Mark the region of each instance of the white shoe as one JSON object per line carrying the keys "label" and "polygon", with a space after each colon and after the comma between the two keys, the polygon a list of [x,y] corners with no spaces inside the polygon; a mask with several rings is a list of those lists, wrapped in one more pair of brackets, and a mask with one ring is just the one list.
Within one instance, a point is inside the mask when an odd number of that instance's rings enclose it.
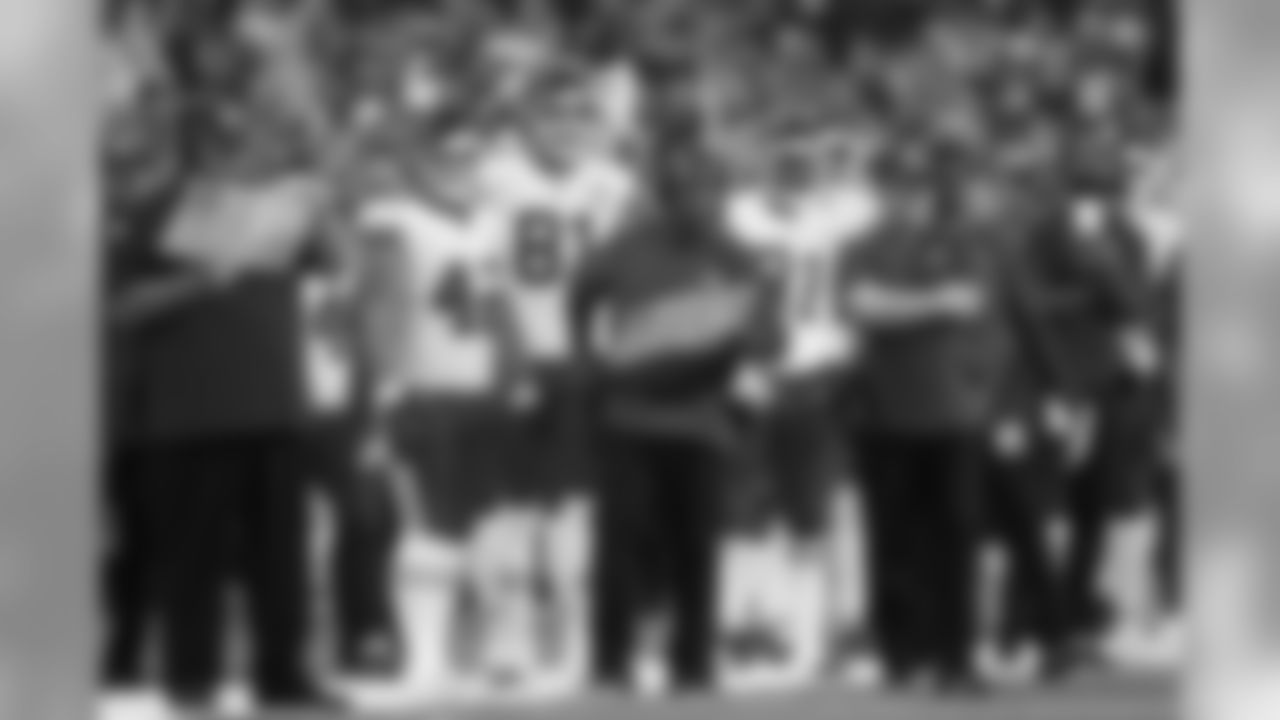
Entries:
{"label": "white shoe", "polygon": [[423,709],[440,701],[441,697],[440,689],[435,687],[416,685],[402,681],[394,681],[360,680],[343,683],[341,689],[354,714],[374,713],[378,714],[391,713],[401,713]]}
{"label": "white shoe", "polygon": [[742,697],[750,697],[768,694],[779,690],[783,685],[776,668],[760,663],[751,663],[727,669],[722,675],[723,679],[721,685],[726,692],[733,696]]}
{"label": "white shoe", "polygon": [[635,670],[633,686],[642,697],[649,698],[658,698],[666,696],[670,692],[671,684],[670,672],[667,667],[657,656],[648,655],[641,658]]}
{"label": "white shoe", "polygon": [[801,659],[795,659],[779,666],[776,671],[775,690],[781,692],[792,692],[814,686],[819,677],[820,664]]}
{"label": "white shoe", "polygon": [[984,647],[979,653],[978,668],[980,676],[997,686],[1003,688],[1021,688],[1031,686],[1036,680],[1043,661],[1042,655],[1037,648],[1031,645],[1026,645],[1011,652],[1001,652],[992,647]]}
{"label": "white shoe", "polygon": [[531,699],[536,702],[556,702],[580,696],[587,691],[588,677],[585,664],[579,663],[567,663],[564,665],[535,675],[531,678],[530,687]]}
{"label": "white shoe", "polygon": [[1141,671],[1145,664],[1145,647],[1146,639],[1141,628],[1130,623],[1116,629],[1102,640],[1102,651],[1108,662],[1120,669],[1130,671]]}
{"label": "white shoe", "polygon": [[1181,620],[1174,618],[1164,620],[1156,631],[1153,643],[1154,659],[1159,666],[1165,669],[1177,669],[1186,657],[1186,630]]}
{"label": "white shoe", "polygon": [[841,674],[842,679],[847,685],[859,690],[875,690],[884,686],[886,674],[883,664],[876,658],[871,656],[865,656],[854,659],[846,666]]}
{"label": "white shoe", "polygon": [[1128,628],[1109,639],[1106,648],[1107,656],[1119,666],[1125,669],[1140,672],[1156,672],[1175,669],[1182,658],[1182,641],[1180,629],[1170,622],[1169,627],[1164,626]]}
{"label": "white shoe", "polygon": [[166,703],[160,692],[147,691],[109,693],[98,700],[96,720],[171,720],[177,717],[176,711]]}
{"label": "white shoe", "polygon": [[244,683],[231,683],[221,689],[215,699],[215,705],[217,716],[224,718],[243,718],[251,716],[255,713],[257,706],[253,694]]}

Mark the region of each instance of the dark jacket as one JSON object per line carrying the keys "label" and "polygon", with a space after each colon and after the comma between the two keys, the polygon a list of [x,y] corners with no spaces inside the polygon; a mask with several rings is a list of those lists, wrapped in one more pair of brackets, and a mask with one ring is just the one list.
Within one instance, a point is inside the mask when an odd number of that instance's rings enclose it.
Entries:
{"label": "dark jacket", "polygon": [[698,355],[658,361],[638,369],[624,372],[612,369],[592,356],[587,334],[595,316],[603,312],[626,313],[686,287],[710,273],[763,288],[753,263],[708,226],[681,212],[652,213],[637,221],[625,235],[589,263],[575,292],[573,315],[579,346],[587,350],[587,370],[604,422],[645,432],[672,433],[716,441],[731,440],[737,433],[739,419],[729,396],[732,379],[745,362],[768,349],[773,341],[773,329],[761,304],[762,321],[729,342]]}
{"label": "dark jacket", "polygon": [[1145,258],[1134,230],[1117,222],[1106,237],[1084,241],[1076,235],[1068,219],[1060,215],[1047,216],[1026,250],[1023,267],[1025,282],[1043,324],[1058,375],[1054,383],[1057,394],[1089,401],[1126,381],[1126,369],[1118,340],[1121,329],[1135,325],[1148,325],[1153,318],[1151,286],[1144,275]]}
{"label": "dark jacket", "polygon": [[190,302],[156,322],[147,331],[147,349],[138,369],[145,374],[138,419],[146,436],[162,440],[190,440],[234,434],[301,430],[312,417],[299,339],[302,325],[299,279],[294,271],[282,270],[244,279],[235,285]]}
{"label": "dark jacket", "polygon": [[870,432],[971,432],[984,430],[1000,409],[1006,389],[1005,377],[1012,360],[1015,341],[1004,297],[1002,257],[991,238],[975,231],[940,227],[922,232],[906,232],[889,227],[849,256],[842,285],[850,290],[860,282],[871,282],[898,290],[928,291],[956,281],[976,283],[989,298],[988,309],[978,317],[967,319],[934,318],[902,325],[864,325],[864,352],[854,374],[849,405],[859,425]]}
{"label": "dark jacket", "polygon": [[149,332],[146,326],[124,327],[111,322],[112,311],[125,295],[142,285],[175,276],[183,272],[182,268],[165,258],[158,248],[157,241],[173,207],[176,193],[172,188],[160,193],[148,193],[146,197],[126,197],[117,187],[115,193],[108,192],[104,214],[106,249],[101,270],[102,312],[98,320],[99,337],[104,367],[101,400],[101,414],[110,444],[132,445],[146,439],[141,413],[147,391],[145,361]]}

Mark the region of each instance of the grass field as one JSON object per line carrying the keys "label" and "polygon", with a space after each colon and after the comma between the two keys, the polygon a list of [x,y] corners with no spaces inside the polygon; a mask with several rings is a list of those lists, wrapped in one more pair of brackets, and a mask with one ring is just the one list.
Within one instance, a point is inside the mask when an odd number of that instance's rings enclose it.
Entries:
{"label": "grass field", "polygon": [[612,696],[589,696],[561,703],[518,708],[502,707],[444,708],[366,719],[371,720],[1177,720],[1175,686],[1169,679],[1098,677],[1083,678],[1059,688],[999,691],[983,698],[961,700],[853,691],[836,688],[817,688],[791,694],[744,697],[715,697],[660,700],[641,700]]}

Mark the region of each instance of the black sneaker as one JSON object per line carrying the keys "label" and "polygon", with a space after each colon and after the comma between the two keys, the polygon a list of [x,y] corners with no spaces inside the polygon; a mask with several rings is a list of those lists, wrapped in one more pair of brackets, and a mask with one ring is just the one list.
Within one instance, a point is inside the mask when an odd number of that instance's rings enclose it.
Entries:
{"label": "black sneaker", "polygon": [[1081,658],[1078,652],[1069,644],[1062,644],[1055,647],[1050,647],[1046,649],[1040,673],[1040,678],[1042,682],[1053,684],[1064,682],[1070,679],[1081,665]]}
{"label": "black sneaker", "polygon": [[872,656],[875,650],[874,640],[870,633],[859,627],[852,627],[839,632],[832,641],[828,649],[826,661],[828,671],[834,673],[843,673],[850,664],[864,658]]}
{"label": "black sneaker", "polygon": [[263,709],[270,711],[281,711],[297,713],[344,714],[349,708],[345,702],[333,694],[313,683],[300,683],[292,685],[265,688],[259,692],[259,700]]}
{"label": "black sneaker", "polygon": [[210,716],[216,714],[218,709],[216,692],[211,688],[182,688],[169,690],[167,694],[170,702],[183,716]]}
{"label": "black sneaker", "polygon": [[372,679],[388,679],[396,677],[401,671],[404,665],[404,652],[399,642],[392,636],[379,634],[366,637],[359,643],[344,645],[340,655],[341,670],[352,677]]}

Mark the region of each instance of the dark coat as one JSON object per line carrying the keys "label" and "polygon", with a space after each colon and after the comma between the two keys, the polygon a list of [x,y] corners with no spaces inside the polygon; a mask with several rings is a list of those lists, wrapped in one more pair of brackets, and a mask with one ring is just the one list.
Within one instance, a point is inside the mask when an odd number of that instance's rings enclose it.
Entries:
{"label": "dark coat", "polygon": [[956,281],[976,282],[990,298],[988,310],[977,318],[962,320],[938,318],[897,326],[866,325],[862,330],[865,343],[860,361],[854,370],[848,406],[860,426],[871,432],[975,432],[987,427],[1001,407],[1007,389],[1005,379],[1013,358],[1015,340],[1004,297],[1004,258],[993,239],[970,229],[936,227],[922,233],[888,227],[851,254],[844,270],[842,286],[849,290],[864,280],[901,290],[929,290]]}
{"label": "dark coat", "polygon": [[678,433],[719,442],[732,439],[737,433],[739,419],[729,396],[733,375],[748,361],[773,348],[775,330],[766,311],[766,300],[761,296],[761,320],[731,341],[694,356],[659,361],[639,369],[625,372],[612,370],[591,355],[588,333],[594,317],[601,312],[626,313],[678,291],[711,274],[765,289],[752,260],[723,239],[711,226],[685,214],[665,208],[637,220],[626,234],[587,265],[576,290],[574,301],[574,323],[580,348],[588,349],[586,369],[606,422],[621,424],[643,432]]}
{"label": "dark coat", "polygon": [[299,279],[293,271],[276,271],[245,279],[236,285],[195,300],[157,320],[145,330],[145,349],[137,360],[137,372],[144,374],[135,417],[141,433],[154,440],[177,441],[240,433],[285,432],[302,429],[312,417],[301,348],[302,309]]}
{"label": "dark coat", "polygon": [[1055,391],[1064,396],[1090,401],[1126,382],[1128,371],[1117,340],[1122,329],[1132,326],[1150,326],[1153,317],[1152,286],[1145,276],[1142,246],[1132,228],[1116,222],[1107,237],[1084,241],[1074,233],[1069,221],[1061,215],[1047,216],[1027,247],[1023,261],[1024,285],[1033,299],[1056,368]]}

